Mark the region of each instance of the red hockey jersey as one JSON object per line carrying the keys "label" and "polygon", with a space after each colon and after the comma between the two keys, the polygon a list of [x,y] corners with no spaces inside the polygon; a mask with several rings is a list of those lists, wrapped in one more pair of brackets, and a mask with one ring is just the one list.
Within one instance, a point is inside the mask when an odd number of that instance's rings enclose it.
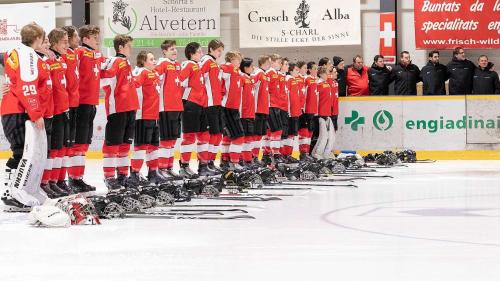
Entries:
{"label": "red hockey jersey", "polygon": [[54,107],[52,83],[50,69],[50,65],[46,62],[48,61],[48,57],[41,53],[37,53],[44,64],[42,70],[39,74],[40,83],[39,84],[39,91],[38,89],[40,101],[43,109],[43,118],[52,118],[54,113]]}
{"label": "red hockey jersey", "polygon": [[68,48],[67,53],[62,56],[67,65],[66,78],[66,87],[68,94],[69,107],[71,108],[78,107],[79,103],[79,70],[78,72],[79,62],[78,57],[75,50]]}
{"label": "red hockey jersey", "polygon": [[268,85],[269,89],[269,93],[270,107],[276,108],[280,108],[281,103],[280,98],[280,77],[277,71],[272,68],[270,68],[266,73],[266,74],[269,79],[269,83]]}
{"label": "red hockey jersey", "polygon": [[300,75],[296,78],[298,84],[300,100],[300,108],[303,110],[305,108],[306,96],[305,77],[304,77]]}
{"label": "red hockey jersey", "polygon": [[183,94],[182,99],[195,103],[206,108],[207,104],[207,99],[204,93],[204,83],[198,63],[189,60],[183,62],[181,66],[181,70],[179,76],[180,81],[183,88]]}
{"label": "red hockey jersey", "polygon": [[160,91],[161,95],[160,102],[160,111],[164,111],[168,112],[175,111],[183,111],[182,94],[183,94],[181,84],[179,77],[180,69],[180,63],[176,61],[171,60],[167,58],[160,58],[156,67],[155,70],[158,74],[160,78],[160,83],[161,87]]}
{"label": "red hockey jersey", "polygon": [[63,58],[57,53],[56,56],[48,59],[47,62],[50,67],[50,72],[52,83],[52,95],[54,107],[53,112],[54,115],[57,115],[67,111],[69,108],[68,93],[66,89],[67,86],[66,77],[67,66]]}
{"label": "red hockey jersey", "polygon": [[160,82],[158,74],[154,71],[151,71],[143,67],[139,68],[138,67],[133,70],[134,81],[137,88],[137,92],[139,103],[139,108],[136,114],[136,119],[153,120],[157,120],[159,116],[159,112],[160,86],[159,82]]}
{"label": "red hockey jersey", "polygon": [[307,76],[305,80],[306,101],[305,102],[304,112],[307,114],[314,114],[314,115],[318,114],[318,98],[317,87],[316,78],[312,76]]}
{"label": "red hockey jersey", "polygon": [[137,93],[135,84],[132,77],[131,67],[129,62],[126,58],[119,54],[118,56],[109,58],[105,62],[100,74],[102,81],[103,88],[105,92],[105,106],[107,115],[121,112],[134,111],[139,108]]}
{"label": "red hockey jersey", "polygon": [[269,100],[269,78],[266,74],[263,69],[257,69],[253,77],[254,83],[255,81],[254,87],[255,93],[256,113],[269,115],[269,109],[270,105]]}
{"label": "red hockey jersey", "polygon": [[241,102],[241,93],[242,89],[241,84],[241,78],[240,74],[239,69],[230,63],[225,64],[221,65],[223,86],[222,92],[223,90],[222,106],[227,108],[239,110]]}
{"label": "red hockey jersey", "polygon": [[221,71],[214,57],[210,55],[204,55],[200,61],[201,73],[203,77],[204,83],[204,92],[207,97],[207,106],[217,106],[221,105],[222,96],[221,95]]}
{"label": "red hockey jersey", "polygon": [[327,81],[320,79],[319,79],[317,83],[318,93],[318,115],[322,117],[330,117],[332,114],[333,105],[332,102],[332,89],[330,85]]}
{"label": "red hockey jersey", "polygon": [[294,77],[290,75],[289,75],[287,76],[286,77],[286,91],[288,95],[288,101],[289,101],[287,110],[289,113],[290,117],[299,117],[301,114],[301,104],[299,90],[299,83],[296,77]]}
{"label": "red hockey jersey", "polygon": [[100,73],[101,65],[104,61],[103,55],[99,52],[85,45],[76,49],[76,53],[79,60],[79,69],[78,69],[80,77],[79,84],[79,104],[95,105],[99,105],[100,79]]}
{"label": "red hockey jersey", "polygon": [[284,111],[289,111],[289,106],[288,93],[286,87],[287,87],[286,74],[279,72],[278,75],[279,75],[280,89],[279,87],[278,108],[279,108]]}
{"label": "red hockey jersey", "polygon": [[43,108],[41,103],[39,90],[41,81],[40,74],[44,70],[45,64],[36,53],[33,49],[20,43],[20,46],[4,54],[6,83],[10,84],[10,91],[4,95],[1,104],[1,115],[21,113],[27,113],[32,121],[37,120],[43,116]]}
{"label": "red hockey jersey", "polygon": [[255,118],[256,104],[256,99],[254,85],[255,85],[254,81],[250,76],[246,74],[241,74],[242,94],[242,99],[240,108],[240,112],[241,118],[248,118],[253,119]]}

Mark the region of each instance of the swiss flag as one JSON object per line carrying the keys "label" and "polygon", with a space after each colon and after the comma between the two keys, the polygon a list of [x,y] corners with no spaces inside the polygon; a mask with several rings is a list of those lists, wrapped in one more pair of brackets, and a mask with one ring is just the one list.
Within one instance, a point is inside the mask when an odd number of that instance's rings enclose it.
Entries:
{"label": "swiss flag", "polygon": [[380,54],[384,56],[386,63],[395,64],[396,62],[396,54],[397,50],[396,43],[396,15],[392,11],[388,13],[380,13],[380,49]]}

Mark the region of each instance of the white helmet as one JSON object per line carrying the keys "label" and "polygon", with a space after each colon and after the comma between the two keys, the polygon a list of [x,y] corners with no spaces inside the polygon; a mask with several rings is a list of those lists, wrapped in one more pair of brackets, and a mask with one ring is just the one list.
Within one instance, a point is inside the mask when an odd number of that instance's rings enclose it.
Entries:
{"label": "white helmet", "polygon": [[69,215],[57,207],[48,205],[44,205],[40,206],[35,206],[30,213],[30,224],[38,226],[55,227],[68,227],[71,225],[71,221]]}

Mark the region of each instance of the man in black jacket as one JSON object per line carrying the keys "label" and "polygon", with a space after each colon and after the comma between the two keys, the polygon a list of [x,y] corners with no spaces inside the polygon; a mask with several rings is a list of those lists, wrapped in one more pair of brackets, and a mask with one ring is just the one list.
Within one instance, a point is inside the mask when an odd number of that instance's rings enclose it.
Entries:
{"label": "man in black jacket", "polygon": [[475,71],[473,78],[473,94],[500,94],[500,85],[499,76],[497,72],[492,69],[494,65],[488,59],[487,55],[481,55],[478,60],[478,66]]}
{"label": "man in black jacket", "polygon": [[395,78],[391,68],[385,65],[384,58],[382,55],[377,55],[374,57],[374,61],[368,72],[369,80],[369,87],[370,95],[372,96],[389,95],[389,85]]}
{"label": "man in black jacket", "polygon": [[338,88],[338,92],[339,96],[345,96],[347,95],[346,90],[347,89],[346,82],[346,78],[345,63],[344,61],[341,57],[335,56],[334,56],[332,60],[334,66],[337,70],[338,79],[337,77]]}
{"label": "man in black jacket", "polygon": [[462,47],[456,47],[453,52],[453,59],[449,62],[447,66],[449,78],[449,95],[467,95],[472,93],[472,82],[475,69],[475,65],[471,61],[466,59],[465,52]]}
{"label": "man in black jacket", "polygon": [[420,77],[423,82],[423,95],[446,95],[445,81],[449,79],[447,69],[445,65],[439,63],[440,53],[436,50],[429,52],[429,60],[426,66],[422,68]]}
{"label": "man in black jacket", "polygon": [[416,84],[421,81],[420,74],[420,69],[415,65],[411,63],[411,58],[409,52],[405,51],[400,53],[400,63],[395,66],[393,70],[395,76],[395,80],[394,89],[395,95],[417,95],[417,91]]}

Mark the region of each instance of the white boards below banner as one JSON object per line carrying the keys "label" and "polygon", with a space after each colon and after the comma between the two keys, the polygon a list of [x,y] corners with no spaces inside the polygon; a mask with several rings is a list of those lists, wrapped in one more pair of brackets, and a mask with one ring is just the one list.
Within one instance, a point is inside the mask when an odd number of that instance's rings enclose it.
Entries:
{"label": "white boards below banner", "polygon": [[116,0],[114,1],[104,1],[104,45],[107,47],[113,47],[113,38],[118,34],[128,35],[134,38],[134,47],[159,47],[165,39],[171,39],[176,40],[178,46],[184,46],[191,42],[197,42],[206,47],[212,39],[219,38],[220,34],[220,0]]}
{"label": "white boards below banner", "polygon": [[55,28],[55,2],[33,2],[35,3],[5,4],[0,5],[0,52],[5,52],[16,47],[21,41],[21,36],[20,32],[22,27],[29,23],[34,22],[41,26],[45,30],[46,34]]}
{"label": "white boards below banner", "polygon": [[316,46],[341,45],[361,45],[361,35],[360,0],[239,0],[240,48],[279,47]]}

